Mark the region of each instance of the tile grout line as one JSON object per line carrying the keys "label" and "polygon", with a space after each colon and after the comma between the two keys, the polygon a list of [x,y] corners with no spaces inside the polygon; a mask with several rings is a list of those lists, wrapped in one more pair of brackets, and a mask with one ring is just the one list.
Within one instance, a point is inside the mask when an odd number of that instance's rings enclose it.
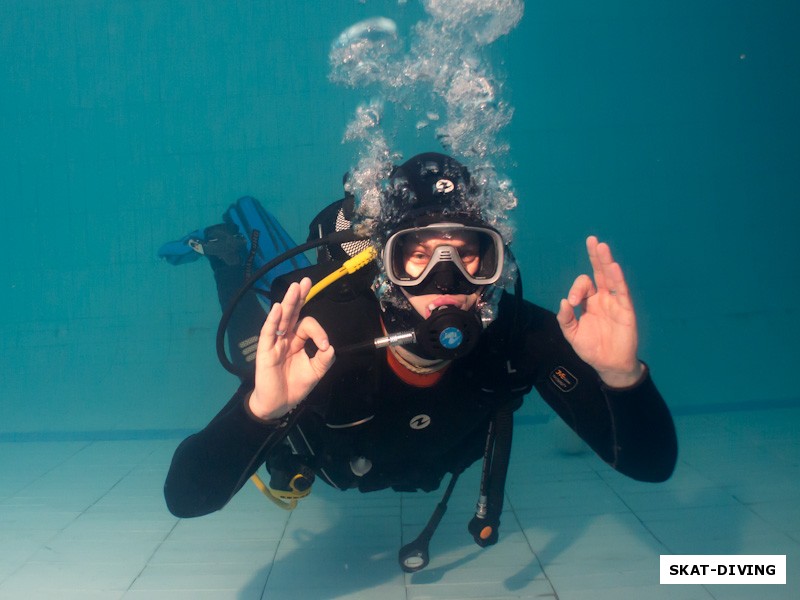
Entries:
{"label": "tile grout line", "polygon": [[28,488],[38,481],[44,478],[82,452],[87,448],[91,446],[95,442],[88,441],[70,455],[65,457],[55,465],[43,472],[42,472],[40,476],[25,484],[10,495],[0,500],[1,503],[11,499],[23,492]]}
{"label": "tile grout line", "polygon": [[[48,548],[48,545],[65,530],[74,524],[93,506],[94,506],[134,470],[136,467],[134,466],[101,495],[82,510],[68,523],[56,531],[27,557],[21,564],[6,577],[0,581],[0,588],[12,577],[31,562],[31,558],[38,552],[44,548]],[[51,468],[46,471],[39,477],[29,483],[18,490],[14,495],[8,498],[12,498],[19,494],[29,487],[72,459],[88,448],[96,443],[90,441],[85,444]]]}
{"label": "tile grout line", "polygon": [[266,600],[267,587],[272,573],[275,567],[275,562],[287,531],[289,527],[289,524],[294,515],[294,509],[289,514],[284,523],[284,527],[279,540],[275,547],[268,571],[265,578],[261,591],[260,597],[262,600]]}
{"label": "tile grout line", "polygon": [[[151,561],[182,520],[176,517],[176,520],[148,557],[143,566],[130,583],[123,594],[124,597],[132,588],[149,566]],[[109,493],[136,469],[152,457],[158,450],[152,449],[143,457],[141,461],[134,466],[103,495],[98,501],[104,497]]]}
{"label": "tile grout line", "polygon": [[[632,516],[633,516],[655,541],[669,553],[674,555],[674,550],[671,548],[657,536],[655,532],[646,524],[638,514],[625,500],[611,484],[608,480],[603,477],[601,473],[597,472],[598,477],[629,511]],[[710,591],[706,585],[699,586],[714,600],[716,600],[716,596]],[[690,465],[681,460],[678,464]]]}
{"label": "tile grout line", "polygon": [[174,531],[182,519],[176,519],[175,523],[172,526],[166,533],[163,538],[154,549],[149,556],[142,567],[132,580],[123,594],[124,595],[131,591],[135,584],[150,565],[150,562],[166,541]]}
{"label": "tile grout line", "polygon": [[[111,490],[118,486],[120,482],[133,472],[138,465],[132,467],[123,475],[110,487],[90,504],[80,511],[76,517],[55,532],[45,541],[40,544],[39,547],[32,551],[24,561],[6,577],[0,581],[0,588],[23,568],[31,562],[31,558],[44,548],[46,549],[51,542],[68,528],[73,525],[90,509],[108,495]],[[14,497],[22,492],[39,480],[43,479],[48,475],[60,467],[74,458],[82,452],[97,442],[88,442],[74,452],[46,471],[40,476],[22,487],[11,496],[3,501]],[[147,455],[152,455],[154,451]]]}
{"label": "tile grout line", "polygon": [[533,546],[519,518],[511,496],[506,490],[505,495],[505,500],[508,505],[516,523],[532,555],[539,567],[542,574],[548,583],[553,593],[552,597],[555,600],[559,600],[558,592],[557,592],[544,567],[537,553],[534,551]]}

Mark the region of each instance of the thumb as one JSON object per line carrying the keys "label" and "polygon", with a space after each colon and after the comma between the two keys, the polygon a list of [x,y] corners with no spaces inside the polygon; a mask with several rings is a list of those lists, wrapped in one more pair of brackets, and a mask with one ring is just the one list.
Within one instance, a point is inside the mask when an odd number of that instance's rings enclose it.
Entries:
{"label": "thumb", "polygon": [[560,306],[557,316],[557,320],[565,337],[569,340],[573,338],[578,326],[578,320],[576,317],[574,309],[567,299],[561,299]]}
{"label": "thumb", "polygon": [[310,366],[320,380],[331,367],[335,361],[335,352],[332,346],[328,345],[324,350],[318,349],[314,356],[309,360]]}

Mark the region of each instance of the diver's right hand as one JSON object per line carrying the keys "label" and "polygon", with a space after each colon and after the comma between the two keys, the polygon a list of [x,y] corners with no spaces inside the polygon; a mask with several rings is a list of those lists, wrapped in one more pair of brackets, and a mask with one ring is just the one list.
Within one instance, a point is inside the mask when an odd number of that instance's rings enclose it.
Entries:
{"label": "diver's right hand", "polygon": [[[259,419],[268,420],[282,417],[305,399],[334,362],[335,356],[324,329],[314,318],[306,317],[298,322],[300,311],[311,287],[311,279],[305,278],[298,283],[292,283],[281,302],[273,304],[260,333],[256,354],[255,387],[248,401],[251,412]],[[310,359],[305,350],[305,344],[310,338],[319,350]]]}

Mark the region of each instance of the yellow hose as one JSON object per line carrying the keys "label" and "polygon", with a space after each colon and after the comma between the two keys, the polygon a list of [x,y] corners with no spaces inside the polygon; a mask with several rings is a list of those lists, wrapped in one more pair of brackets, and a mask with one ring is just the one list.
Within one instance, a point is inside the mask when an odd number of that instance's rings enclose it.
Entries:
{"label": "yellow hose", "polygon": [[345,275],[351,274],[365,266],[377,257],[377,253],[373,247],[369,246],[358,254],[344,262],[342,266],[321,280],[312,287],[306,297],[305,302],[307,302],[320,292],[320,291]]}

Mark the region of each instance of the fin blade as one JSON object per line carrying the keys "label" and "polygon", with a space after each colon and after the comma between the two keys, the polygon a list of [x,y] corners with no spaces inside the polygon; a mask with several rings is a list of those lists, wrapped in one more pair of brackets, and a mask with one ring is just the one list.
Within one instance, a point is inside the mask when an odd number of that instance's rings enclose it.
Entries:
{"label": "fin blade", "polygon": [[[254,257],[253,270],[256,270],[280,254],[297,246],[290,236],[274,216],[265,209],[258,200],[249,196],[240,197],[224,214],[223,218],[226,222],[231,223],[240,229],[247,241],[248,252],[252,252],[253,231],[258,231],[258,246]],[[270,288],[273,280],[280,276],[311,264],[304,255],[300,254],[284,262],[265,275],[259,282],[258,287],[265,290]]]}

